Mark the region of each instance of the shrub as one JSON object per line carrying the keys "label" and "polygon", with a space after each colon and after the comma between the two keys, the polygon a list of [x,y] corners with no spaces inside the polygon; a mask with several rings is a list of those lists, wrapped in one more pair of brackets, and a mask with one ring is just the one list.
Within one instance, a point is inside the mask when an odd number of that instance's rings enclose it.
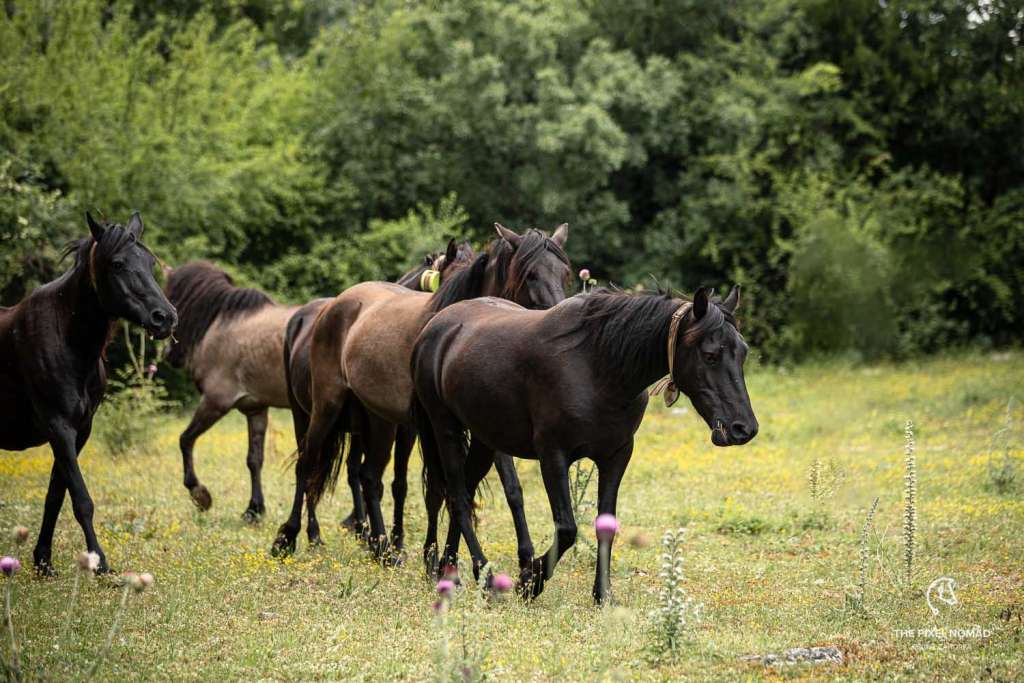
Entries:
{"label": "shrub", "polygon": [[152,419],[162,412],[178,404],[167,399],[167,393],[162,383],[153,376],[154,367],[150,368],[145,367],[146,352],[146,336],[141,330],[138,335],[138,347],[134,349],[127,323],[123,323],[124,340],[131,361],[128,366],[117,369],[108,383],[107,393],[94,421],[94,432],[112,454],[116,456],[137,452],[152,429]]}

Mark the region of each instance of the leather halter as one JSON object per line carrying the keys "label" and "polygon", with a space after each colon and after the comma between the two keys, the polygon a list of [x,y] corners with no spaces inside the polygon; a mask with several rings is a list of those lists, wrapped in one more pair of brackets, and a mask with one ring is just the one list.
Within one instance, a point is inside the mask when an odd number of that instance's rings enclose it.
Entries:
{"label": "leather halter", "polygon": [[663,392],[666,406],[671,406],[678,400],[679,390],[673,379],[674,365],[674,360],[677,344],[678,330],[682,319],[692,307],[692,302],[685,302],[672,313],[667,346],[669,374],[661,379],[651,388],[649,395],[653,396]]}
{"label": "leather halter", "polygon": [[94,291],[98,292],[96,273],[95,256],[98,243],[94,240],[90,248],[88,262],[89,274],[90,282]]}

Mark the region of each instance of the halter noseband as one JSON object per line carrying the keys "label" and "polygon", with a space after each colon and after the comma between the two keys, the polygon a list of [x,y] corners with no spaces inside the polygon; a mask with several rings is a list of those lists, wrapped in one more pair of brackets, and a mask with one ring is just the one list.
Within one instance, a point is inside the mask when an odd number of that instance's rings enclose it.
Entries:
{"label": "halter noseband", "polygon": [[677,344],[678,330],[683,318],[692,307],[692,302],[685,302],[672,313],[667,346],[669,374],[654,384],[649,393],[653,396],[663,392],[666,406],[671,406],[678,400],[679,390],[673,379],[674,363],[674,358]]}

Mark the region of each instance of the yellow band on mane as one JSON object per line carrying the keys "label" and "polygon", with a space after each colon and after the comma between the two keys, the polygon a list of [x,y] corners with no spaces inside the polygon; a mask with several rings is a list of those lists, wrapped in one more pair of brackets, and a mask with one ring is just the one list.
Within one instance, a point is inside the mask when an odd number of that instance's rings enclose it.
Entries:
{"label": "yellow band on mane", "polygon": [[440,283],[440,272],[436,270],[425,270],[420,277],[419,285],[421,290],[427,292],[436,292]]}

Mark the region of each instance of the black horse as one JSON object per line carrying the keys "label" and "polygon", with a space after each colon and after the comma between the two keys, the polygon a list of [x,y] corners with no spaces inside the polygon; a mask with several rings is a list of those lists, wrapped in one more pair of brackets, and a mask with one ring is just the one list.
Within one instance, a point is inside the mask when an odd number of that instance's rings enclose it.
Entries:
{"label": "black horse", "polygon": [[[713,301],[706,290],[698,291],[692,303],[660,294],[631,295],[604,291],[574,297],[547,311],[531,311],[499,299],[478,299],[452,305],[435,315],[419,335],[412,357],[416,399],[414,409],[431,488],[445,487],[451,518],[444,560],[455,564],[460,534],[466,538],[476,575],[487,562],[470,521],[471,501],[479,480],[491,466],[488,448],[539,461],[556,528],[554,544],[543,558],[536,558],[520,575],[520,590],[527,596],[538,596],[561,556],[575,541],[577,529],[570,500],[568,466],[579,458],[590,457],[598,465],[598,513],[615,514],[618,488],[633,451],[633,438],[647,406],[647,387],[668,373],[671,379],[670,394],[681,388],[710,427],[715,446],[744,444],[756,435],[758,426],[750,405],[741,369],[748,350],[732,316],[740,298],[737,287],[723,302]],[[607,591],[611,541],[601,540],[593,595],[602,602]],[[467,454],[465,432],[471,432],[474,445]]]}
{"label": "black horse", "polygon": [[14,307],[0,310],[0,449],[21,450],[50,442],[54,458],[39,537],[33,554],[36,571],[52,576],[51,551],[53,532],[66,491],[70,493],[74,514],[84,533],[88,550],[100,555],[99,571],[108,571],[107,562],[93,529],[93,505],[77,460],[90,434],[93,418],[107,381],[102,357],[117,318],[123,318],[146,328],[155,338],[167,338],[177,324],[176,310],[166,299],[154,277],[155,256],[142,244],[143,222],[136,211],[125,226],[110,223],[98,224],[86,213],[91,236],[70,246],[66,253],[74,253],[74,266],[58,279],[39,288]]}

